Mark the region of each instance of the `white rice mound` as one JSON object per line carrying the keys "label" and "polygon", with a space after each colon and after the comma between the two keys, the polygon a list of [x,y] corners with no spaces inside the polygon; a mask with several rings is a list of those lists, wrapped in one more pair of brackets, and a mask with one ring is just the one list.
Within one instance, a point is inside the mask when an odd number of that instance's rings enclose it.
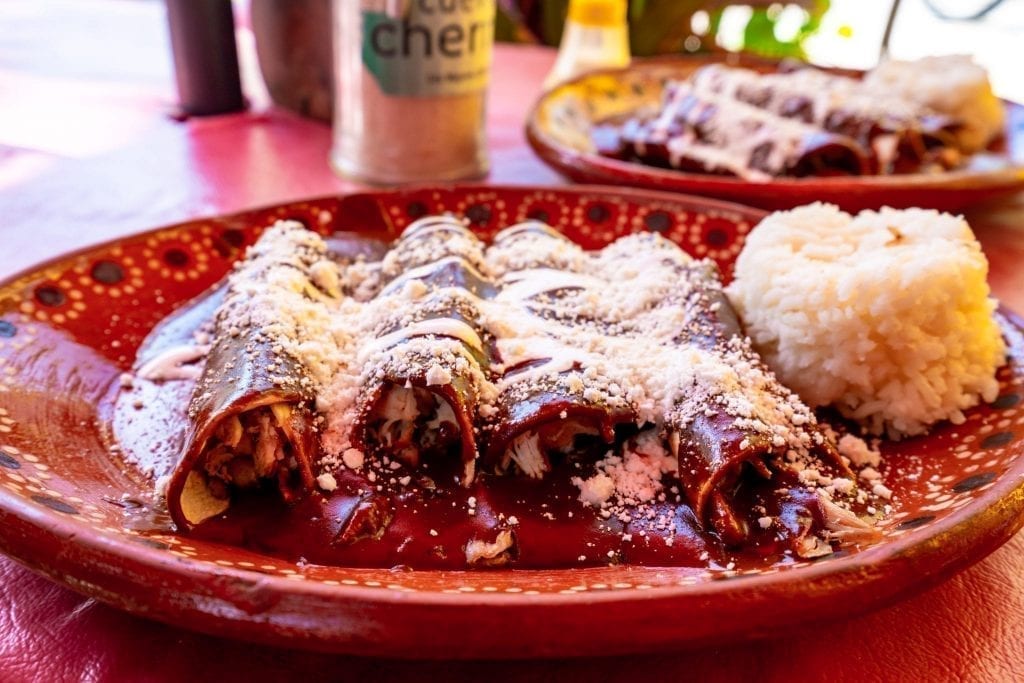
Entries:
{"label": "white rice mound", "polygon": [[993,92],[986,70],[966,55],[928,56],[914,61],[888,60],[883,62],[865,76],[865,84],[889,95],[899,95],[935,111],[961,120],[965,127],[957,134],[958,142],[965,151],[974,152],[984,148],[1004,131],[1006,114],[1003,105]]}
{"label": "white rice mound", "polygon": [[783,382],[812,406],[835,405],[842,414],[861,423],[867,431],[896,438],[924,433],[931,424],[947,419],[960,424],[963,410],[996,398],[999,388],[994,373],[1004,362],[1005,346],[993,313],[997,305],[986,282],[988,263],[967,223],[960,217],[924,209],[865,211],[854,217],[832,205],[818,203],[767,216],[751,233],[737,261],[734,282],[726,289],[758,351]]}

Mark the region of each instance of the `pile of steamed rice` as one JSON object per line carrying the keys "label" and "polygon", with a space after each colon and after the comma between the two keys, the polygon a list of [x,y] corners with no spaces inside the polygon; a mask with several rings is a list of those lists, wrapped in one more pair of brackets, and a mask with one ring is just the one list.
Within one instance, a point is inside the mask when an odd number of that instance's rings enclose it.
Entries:
{"label": "pile of steamed rice", "polygon": [[996,369],[1004,363],[1005,348],[994,314],[996,306],[986,281],[988,264],[970,228],[962,218],[924,209],[865,211],[854,217],[831,205],[817,203],[767,217],[751,234],[736,264],[735,279],[727,290],[755,345],[783,382],[813,406],[834,405],[844,416],[859,421],[868,432],[897,438],[921,433],[938,420],[964,421],[963,410],[997,397]]}
{"label": "pile of steamed rice", "polygon": [[935,112],[947,115],[962,122],[963,126],[957,133],[958,144],[969,153],[982,149],[1003,132],[1005,124],[1005,112],[1002,104],[993,92],[985,69],[963,54],[926,57],[912,61],[888,60],[883,62],[865,76],[865,83],[889,94],[895,94],[923,105]]}

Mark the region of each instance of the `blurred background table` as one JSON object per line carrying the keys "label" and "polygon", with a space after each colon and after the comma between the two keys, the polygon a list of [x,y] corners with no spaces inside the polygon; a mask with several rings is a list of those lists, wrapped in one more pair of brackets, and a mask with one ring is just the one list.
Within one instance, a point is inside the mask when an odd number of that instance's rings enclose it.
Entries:
{"label": "blurred background table", "polygon": [[[1,277],[61,252],[166,223],[316,195],[354,190],[359,186],[336,178],[327,167],[330,128],[266,106],[255,83],[251,40],[243,28],[240,38],[244,80],[255,107],[246,113],[181,122],[169,117],[175,98],[162,4],[114,0],[37,1],[7,0],[0,5],[0,270]],[[41,579],[7,558],[0,558],[0,671],[1,680],[263,680],[297,678],[400,680],[423,677],[463,680],[529,678],[533,680],[827,679],[836,681],[913,680],[1007,680],[1024,675],[1024,533],[979,564],[939,587],[866,617],[843,619],[844,604],[822,617],[829,622],[778,635],[778,639],[692,651],[581,661],[475,663],[390,661],[323,655],[260,647],[203,636],[124,614]],[[522,134],[523,118],[554,58],[553,50],[502,45],[496,52],[488,125],[493,183],[547,184],[565,182],[531,155]],[[968,217],[990,257],[994,291],[1011,308],[1024,312],[1024,196],[969,211]]]}

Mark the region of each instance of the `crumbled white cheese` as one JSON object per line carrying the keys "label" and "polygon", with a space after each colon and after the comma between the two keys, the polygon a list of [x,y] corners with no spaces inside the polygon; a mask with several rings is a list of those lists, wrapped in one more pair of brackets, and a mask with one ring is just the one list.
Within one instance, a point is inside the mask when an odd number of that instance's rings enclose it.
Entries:
{"label": "crumbled white cheese", "polygon": [[596,474],[586,479],[575,477],[571,480],[580,490],[580,500],[587,504],[596,506],[604,504],[613,499],[619,504],[636,505],[653,501],[663,488],[661,481],[663,473],[675,473],[678,469],[677,460],[665,451],[654,430],[647,430],[627,444],[622,456],[610,454],[596,464]]}
{"label": "crumbled white cheese", "polygon": [[838,441],[837,447],[841,455],[849,459],[852,465],[858,468],[869,467],[878,468],[881,461],[881,454],[878,450],[870,448],[864,440],[852,434],[845,434]]}
{"label": "crumbled white cheese", "polygon": [[887,500],[891,500],[892,496],[892,491],[881,483],[875,483],[872,488],[872,493],[877,496],[883,498]]}
{"label": "crumbled white cheese", "polygon": [[872,482],[877,481],[881,479],[881,474],[876,470],[872,467],[866,467],[860,471],[858,477],[868,482]]}
{"label": "crumbled white cheese", "polygon": [[357,470],[363,466],[364,462],[364,454],[356,448],[349,448],[342,454],[342,460],[346,467],[350,469]]}
{"label": "crumbled white cheese", "polygon": [[428,369],[425,376],[426,382],[428,386],[446,385],[452,383],[452,376],[451,371],[438,364],[433,364]]}
{"label": "crumbled white cheese", "polygon": [[855,482],[848,478],[834,478],[831,485],[835,492],[845,495],[848,495],[854,492],[855,488]]}
{"label": "crumbled white cheese", "polygon": [[615,494],[615,484],[611,477],[602,472],[600,472],[585,480],[578,477],[574,477],[571,482],[580,488],[580,500],[585,503],[592,506],[598,506],[609,500]]}

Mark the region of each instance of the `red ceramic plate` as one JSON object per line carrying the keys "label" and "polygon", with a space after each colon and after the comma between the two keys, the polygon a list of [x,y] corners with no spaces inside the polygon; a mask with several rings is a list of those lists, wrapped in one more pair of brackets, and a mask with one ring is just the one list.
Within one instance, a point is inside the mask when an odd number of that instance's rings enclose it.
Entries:
{"label": "red ceramic plate", "polygon": [[686,568],[616,566],[579,570],[392,571],[303,565],[165,532],[147,532],[134,516],[131,501],[152,491],[153,482],[130,465],[122,453],[147,446],[127,432],[116,438],[110,422],[118,375],[130,367],[138,344],[159,319],[221,278],[272,219],[294,216],[319,231],[356,228],[390,236],[424,213],[450,211],[465,216],[484,234],[529,216],[546,220],[586,246],[597,246],[632,230],[658,230],[696,254],[716,259],[728,270],[746,234],[762,215],[758,210],[679,195],[608,188],[545,189],[468,186],[323,198],[168,227],[62,257],[0,283],[0,550],[68,587],[132,612],[202,631],[307,648],[404,657],[510,657],[605,654],[717,642],[777,632],[796,622],[845,617],[883,605],[937,582],[986,555],[1010,537],[1024,522],[1024,381],[1022,321],[1012,316],[1003,321],[1014,359],[1001,374],[1003,390],[997,402],[971,411],[965,425],[940,427],[932,435],[886,446],[885,482],[894,492],[894,509],[877,546],[785,566]]}
{"label": "red ceramic plate", "polygon": [[[696,194],[742,202],[769,209],[788,208],[817,201],[833,202],[850,211],[887,205],[897,207],[921,206],[957,212],[968,205],[1024,189],[1024,105],[1006,103],[1008,113],[1006,139],[996,150],[976,155],[965,169],[939,174],[817,178],[779,178],[762,182],[662,169],[600,156],[593,151],[589,130],[594,123],[620,117],[645,107],[657,106],[666,80],[683,78],[712,59],[707,57],[675,57],[638,61],[626,69],[597,71],[562,85],[542,95],[527,118],[526,137],[542,160],[574,181],[623,185]],[[765,69],[766,62],[732,55],[730,59],[739,65]]]}

